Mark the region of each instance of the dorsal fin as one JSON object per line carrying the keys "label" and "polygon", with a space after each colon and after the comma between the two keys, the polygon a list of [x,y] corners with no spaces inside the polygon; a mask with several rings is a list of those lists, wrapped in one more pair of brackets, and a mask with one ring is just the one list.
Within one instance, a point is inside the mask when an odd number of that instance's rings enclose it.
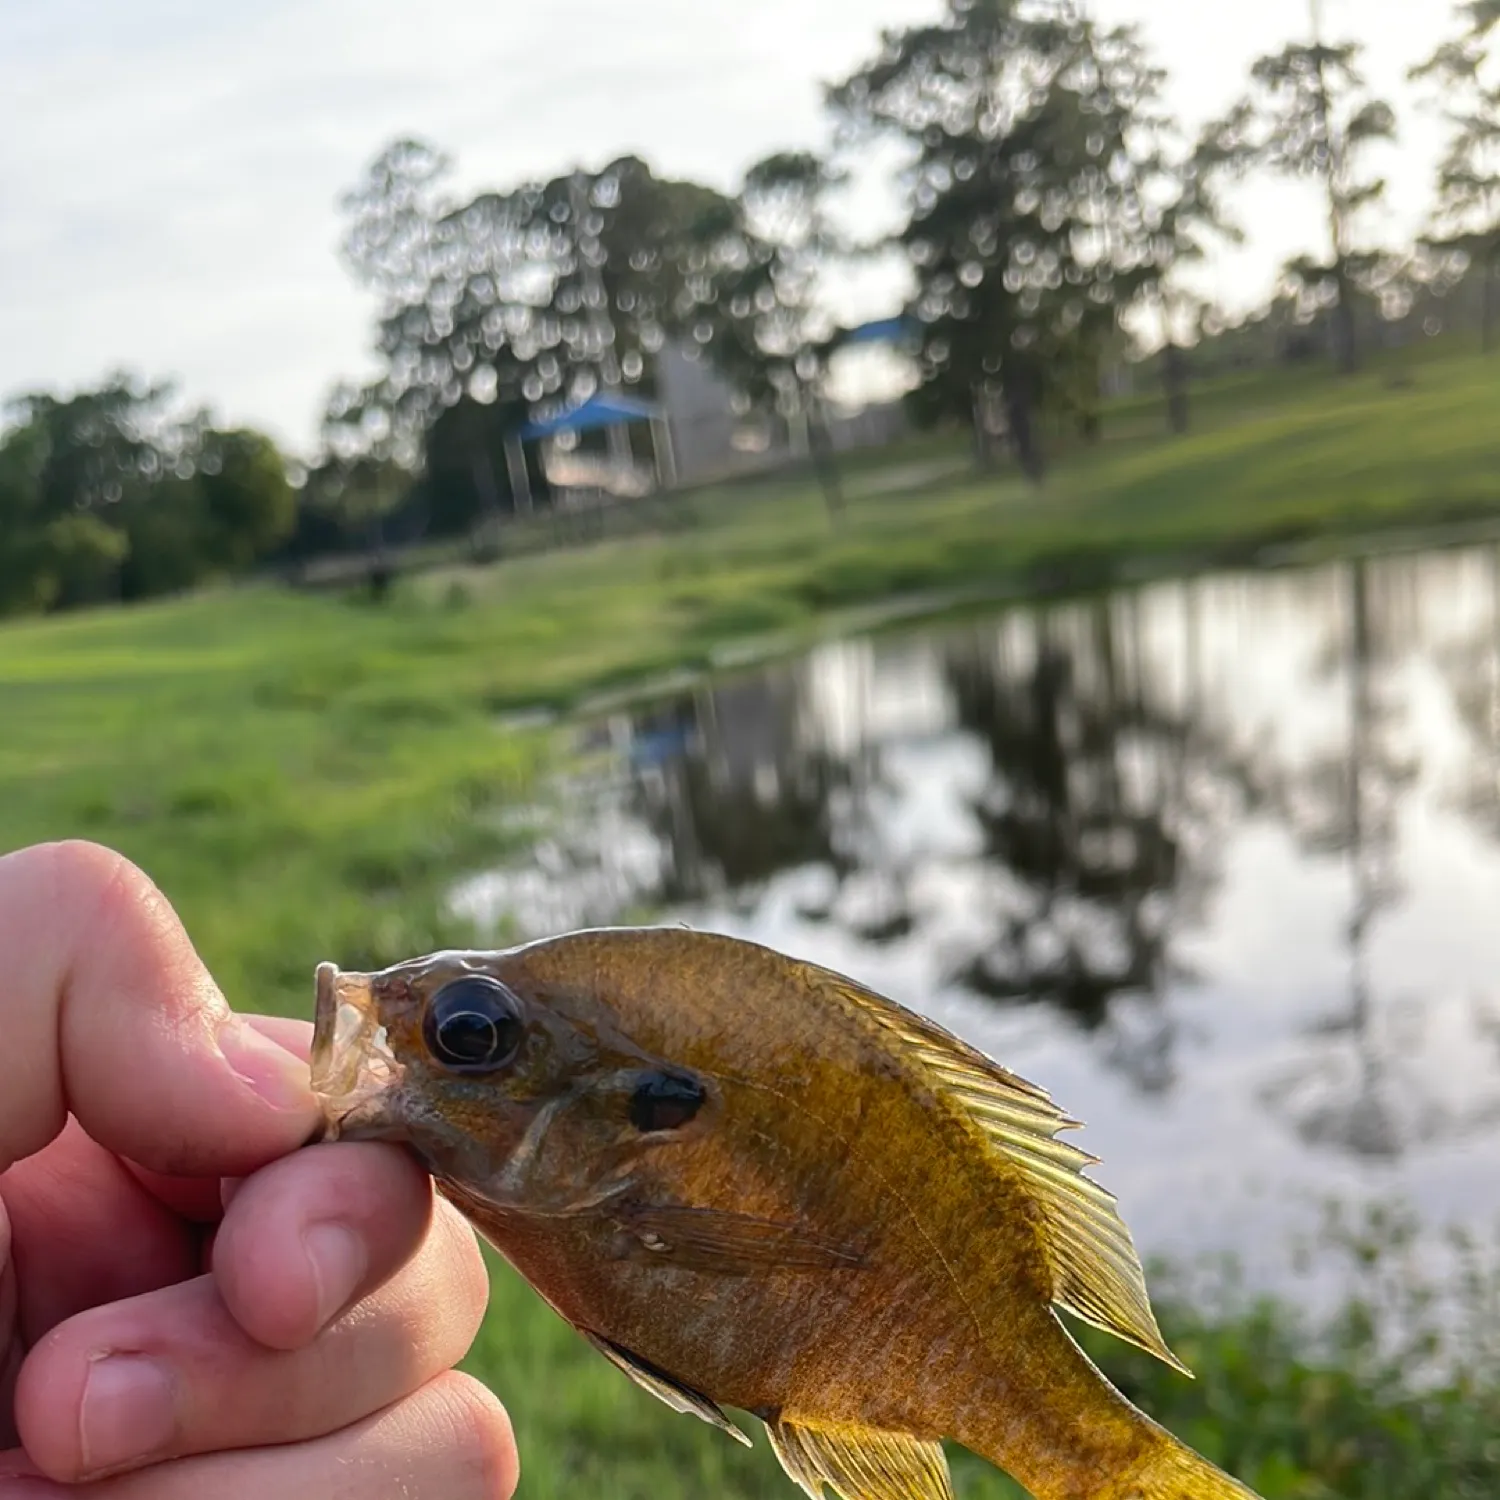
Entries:
{"label": "dorsal fin", "polygon": [[774,1452],[785,1471],[812,1500],[824,1500],[824,1485],[831,1486],[843,1500],[954,1500],[945,1454],[939,1442],[921,1440],[905,1434],[865,1428],[823,1428],[806,1425],[799,1419],[776,1416],[766,1423]]}
{"label": "dorsal fin", "polygon": [[1082,1173],[1099,1159],[1055,1137],[1061,1130],[1078,1128],[1079,1122],[1065,1115],[1042,1089],[1007,1070],[934,1023],[848,980],[837,980],[838,997],[881,1026],[895,1049],[934,1087],[961,1107],[987,1144],[1018,1169],[1044,1220],[1043,1247],[1052,1276],[1052,1301],[1077,1317],[1149,1352],[1186,1375],[1192,1375],[1165,1344],[1152,1311],[1138,1254],[1112,1194]]}

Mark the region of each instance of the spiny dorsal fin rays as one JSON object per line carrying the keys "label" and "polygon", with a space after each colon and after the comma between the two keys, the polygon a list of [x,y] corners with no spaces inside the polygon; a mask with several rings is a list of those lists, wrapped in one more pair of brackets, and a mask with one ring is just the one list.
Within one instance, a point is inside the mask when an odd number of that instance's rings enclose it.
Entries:
{"label": "spiny dorsal fin rays", "polygon": [[934,1023],[842,979],[836,985],[842,999],[883,1027],[897,1046],[931,1084],[961,1106],[988,1143],[1021,1172],[1044,1221],[1043,1243],[1053,1280],[1052,1301],[1075,1316],[1155,1355],[1184,1374],[1191,1374],[1166,1345],[1151,1308],[1141,1263],[1112,1194],[1082,1173],[1099,1159],[1055,1137],[1080,1123],[1061,1112],[1044,1090],[1004,1069]]}
{"label": "spiny dorsal fin rays", "polygon": [[766,1422],[772,1446],[784,1470],[812,1500],[824,1500],[824,1486],[831,1486],[843,1500],[954,1500],[946,1458],[939,1442],[920,1440],[905,1434],[862,1428],[821,1429],[781,1416]]}

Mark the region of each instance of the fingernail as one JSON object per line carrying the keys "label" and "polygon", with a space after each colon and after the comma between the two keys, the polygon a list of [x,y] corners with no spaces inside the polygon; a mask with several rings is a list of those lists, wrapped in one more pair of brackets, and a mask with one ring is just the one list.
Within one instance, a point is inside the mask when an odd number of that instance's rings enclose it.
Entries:
{"label": "fingernail", "polygon": [[336,1223],[321,1223],[310,1226],[303,1234],[304,1247],[311,1267],[316,1291],[318,1328],[324,1327],[348,1304],[364,1279],[368,1263],[363,1241],[350,1229]]}
{"label": "fingernail", "polygon": [[312,1104],[308,1064],[255,1030],[239,1017],[232,1017],[220,1031],[218,1039],[221,1052],[235,1073],[266,1102],[276,1109],[306,1112]]}
{"label": "fingernail", "polygon": [[85,1479],[160,1455],[172,1440],[176,1427],[176,1386],[167,1368],[154,1359],[137,1355],[112,1355],[95,1360],[87,1376],[80,1412],[80,1445]]}

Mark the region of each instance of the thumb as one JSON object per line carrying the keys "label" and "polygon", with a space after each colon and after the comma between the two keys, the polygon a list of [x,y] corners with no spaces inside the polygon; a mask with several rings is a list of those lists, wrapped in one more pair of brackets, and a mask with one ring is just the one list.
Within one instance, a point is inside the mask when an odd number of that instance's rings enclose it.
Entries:
{"label": "thumb", "polygon": [[230,1011],[164,896],[142,872],[121,855],[89,843],[64,843],[28,848],[0,858],[0,1014],[6,1037],[0,1052],[0,1172],[57,1136],[70,1112],[99,1143],[159,1173],[241,1176],[304,1143],[319,1118],[304,1064]]}

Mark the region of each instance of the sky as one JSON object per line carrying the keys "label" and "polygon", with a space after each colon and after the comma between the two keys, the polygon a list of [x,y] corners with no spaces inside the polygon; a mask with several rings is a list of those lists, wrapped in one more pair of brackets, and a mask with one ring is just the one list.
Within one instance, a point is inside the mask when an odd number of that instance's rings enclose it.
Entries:
{"label": "sky", "polygon": [[[824,144],[821,84],[845,75],[872,53],[879,28],[935,20],[942,0],[530,0],[267,0],[248,5],[181,0],[0,0],[0,400],[32,389],[76,390],[121,367],[176,382],[225,421],[261,426],[294,452],[311,452],[324,396],[336,378],[370,375],[374,304],[340,266],[338,199],[390,138],[421,135],[454,155],[458,190],[505,186],[634,150],[660,171],[733,188],[743,167],[769,150]],[[1093,0],[1102,20],[1138,22],[1170,78],[1168,102],[1189,128],[1220,112],[1243,88],[1250,61],[1307,28],[1307,0],[1221,5],[1198,0]],[[1369,224],[1374,237],[1398,244],[1422,225],[1441,134],[1403,75],[1452,25],[1444,0],[1324,0],[1328,35],[1365,42],[1367,78],[1401,110],[1403,144],[1380,163],[1392,182],[1389,204]],[[1244,309],[1263,301],[1287,256],[1323,244],[1318,200],[1306,186],[1252,186],[1232,198],[1250,241],[1215,260],[1206,283],[1227,306]],[[848,320],[894,312],[892,281],[870,272],[839,288],[838,312]]]}

